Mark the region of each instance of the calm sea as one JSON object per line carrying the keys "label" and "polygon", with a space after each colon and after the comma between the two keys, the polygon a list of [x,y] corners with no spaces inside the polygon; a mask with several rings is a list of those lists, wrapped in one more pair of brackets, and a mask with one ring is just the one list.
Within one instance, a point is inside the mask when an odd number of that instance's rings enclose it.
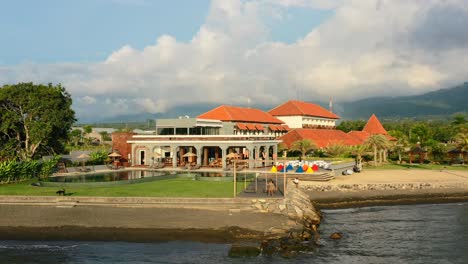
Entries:
{"label": "calm sea", "polygon": [[[321,247],[312,252],[304,252],[295,257],[286,259],[279,256],[261,256],[253,258],[231,258],[227,256],[230,244],[211,244],[175,241],[159,243],[95,242],[71,241],[0,241],[0,263],[426,263],[468,263],[468,203],[446,204],[395,206],[382,206],[351,209],[325,210],[323,223],[320,227],[322,237],[320,241]],[[341,240],[335,241],[328,238],[330,234],[337,231],[345,234]]]}

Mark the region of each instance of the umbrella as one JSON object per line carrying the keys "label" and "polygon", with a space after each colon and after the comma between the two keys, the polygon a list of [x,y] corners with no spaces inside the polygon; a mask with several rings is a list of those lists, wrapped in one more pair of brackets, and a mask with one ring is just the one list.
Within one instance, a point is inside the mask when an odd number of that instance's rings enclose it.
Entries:
{"label": "umbrella", "polygon": [[193,157],[198,156],[196,154],[191,152],[188,152],[184,154],[183,157]]}
{"label": "umbrella", "polygon": [[85,160],[85,159],[89,159],[90,157],[90,156],[84,153],[83,153],[77,157],[77,159],[81,159],[82,161],[82,165],[84,168]]}
{"label": "umbrella", "polygon": [[225,157],[230,158],[237,158],[240,156],[236,153],[232,152],[233,153],[230,153]]}
{"label": "umbrella", "polygon": [[117,157],[121,157],[121,155],[115,152],[112,153],[107,156],[110,157],[115,157],[113,158]]}
{"label": "umbrella", "polygon": [[116,159],[117,158],[122,156],[119,154],[119,153],[113,152],[107,156],[110,157],[114,159],[114,163]]}

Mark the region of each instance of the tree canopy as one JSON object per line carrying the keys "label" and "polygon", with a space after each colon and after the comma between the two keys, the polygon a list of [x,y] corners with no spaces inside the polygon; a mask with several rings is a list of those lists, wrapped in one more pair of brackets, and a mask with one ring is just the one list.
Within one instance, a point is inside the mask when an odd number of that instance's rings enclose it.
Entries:
{"label": "tree canopy", "polygon": [[302,159],[305,159],[305,155],[310,151],[318,147],[316,145],[313,141],[306,139],[302,140],[294,141],[291,147],[291,150],[298,151],[301,153],[302,157]]}
{"label": "tree canopy", "polygon": [[21,83],[13,85],[4,85],[0,90],[0,156],[7,157],[11,157],[16,154],[22,160],[27,160],[44,153],[48,154],[61,152],[64,142],[67,138],[67,134],[75,120],[75,113],[71,108],[72,100],[70,95],[63,86],[50,84],[46,85],[29,83]]}

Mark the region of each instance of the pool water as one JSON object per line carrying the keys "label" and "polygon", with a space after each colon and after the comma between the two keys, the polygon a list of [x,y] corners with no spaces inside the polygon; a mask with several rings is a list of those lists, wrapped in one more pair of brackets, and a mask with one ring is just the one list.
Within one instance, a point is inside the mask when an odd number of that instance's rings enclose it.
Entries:
{"label": "pool water", "polygon": [[117,171],[87,174],[68,176],[59,176],[49,177],[48,181],[51,182],[77,183],[90,182],[101,182],[124,181],[132,180],[151,177],[163,175],[163,173],[154,171],[136,170],[126,170],[124,171]]}

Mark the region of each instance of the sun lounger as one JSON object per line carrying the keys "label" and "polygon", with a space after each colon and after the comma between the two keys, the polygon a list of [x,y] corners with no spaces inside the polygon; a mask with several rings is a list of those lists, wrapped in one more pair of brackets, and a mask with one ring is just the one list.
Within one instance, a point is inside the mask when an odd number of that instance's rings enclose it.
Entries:
{"label": "sun lounger", "polygon": [[197,164],[193,166],[191,166],[190,165],[189,170],[193,170],[200,169],[201,165]]}

